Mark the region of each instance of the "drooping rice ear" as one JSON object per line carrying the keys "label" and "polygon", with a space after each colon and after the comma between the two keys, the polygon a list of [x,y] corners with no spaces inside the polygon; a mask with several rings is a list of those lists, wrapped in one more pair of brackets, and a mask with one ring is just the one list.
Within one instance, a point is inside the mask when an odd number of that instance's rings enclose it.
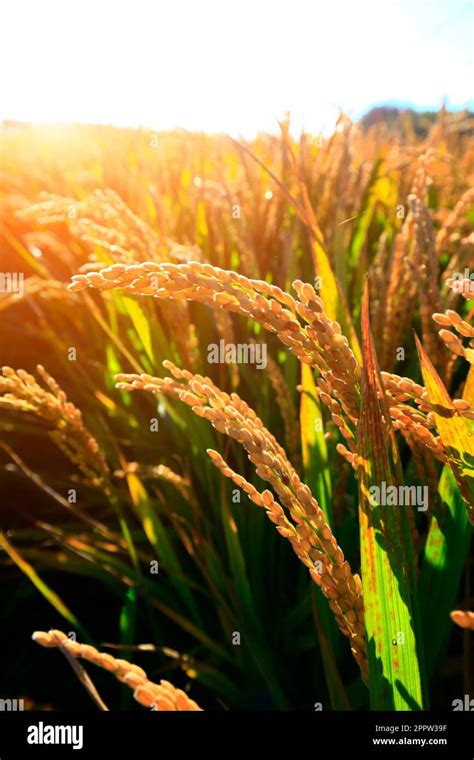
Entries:
{"label": "drooping rice ear", "polygon": [[182,691],[176,688],[167,681],[162,681],[158,684],[151,682],[142,668],[125,660],[115,658],[108,653],[104,653],[89,645],[84,645],[70,639],[62,631],[52,630],[48,632],[37,631],[32,634],[33,641],[46,648],[63,648],[74,658],[86,660],[114,674],[117,679],[134,690],[134,696],[137,701],[144,706],[166,711],[201,711],[200,707]]}

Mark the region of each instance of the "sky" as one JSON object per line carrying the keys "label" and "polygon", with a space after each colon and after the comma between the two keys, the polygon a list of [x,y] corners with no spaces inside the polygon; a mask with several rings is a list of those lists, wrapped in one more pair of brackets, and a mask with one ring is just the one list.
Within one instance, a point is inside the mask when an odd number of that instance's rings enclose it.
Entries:
{"label": "sky", "polygon": [[474,0],[193,0],[3,0],[0,7],[0,119],[60,122],[108,123],[162,130],[178,127],[250,137],[258,131],[277,131],[277,121],[290,111],[293,129],[316,133],[332,129],[340,109],[355,119],[375,104],[398,102],[428,109],[438,108],[444,100],[450,108],[474,107],[472,84],[474,80]]}

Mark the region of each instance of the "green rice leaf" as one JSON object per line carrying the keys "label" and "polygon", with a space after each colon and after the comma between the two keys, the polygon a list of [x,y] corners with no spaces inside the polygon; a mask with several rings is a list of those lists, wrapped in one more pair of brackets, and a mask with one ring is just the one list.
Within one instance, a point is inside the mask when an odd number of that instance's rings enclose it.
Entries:
{"label": "green rice leaf", "polygon": [[362,576],[367,640],[371,710],[419,710],[423,708],[423,692],[420,669],[420,650],[417,635],[417,612],[413,580],[412,551],[406,513],[398,507],[384,505],[372,487],[381,488],[382,482],[389,486],[395,485],[398,457],[387,411],[381,408],[379,397],[382,383],[369,323],[368,291],[366,286],[363,303],[362,324],[364,362],[362,408],[357,434],[359,457],[359,510]]}
{"label": "green rice leaf", "polygon": [[40,577],[31,564],[27,562],[12,544],[8,540],[3,531],[0,531],[0,545],[22,572],[26,575],[36,588],[55,609],[66,620],[81,634],[84,639],[91,640],[89,635],[72,612],[68,608],[56,592],[51,589]]}

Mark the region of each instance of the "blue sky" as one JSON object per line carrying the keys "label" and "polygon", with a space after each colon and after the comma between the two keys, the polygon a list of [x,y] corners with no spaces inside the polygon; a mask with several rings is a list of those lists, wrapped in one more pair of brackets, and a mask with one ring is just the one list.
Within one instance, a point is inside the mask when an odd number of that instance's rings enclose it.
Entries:
{"label": "blue sky", "polygon": [[179,127],[248,136],[259,130],[275,131],[276,121],[289,111],[295,128],[315,132],[332,128],[340,108],[355,119],[372,105],[391,102],[410,103],[421,108],[438,108],[444,99],[451,108],[474,107],[472,85],[474,78],[474,0],[352,0],[320,2],[316,0],[194,0],[79,0],[14,0],[1,6],[2,44],[0,48],[0,117],[44,121],[83,121],[166,129]]}

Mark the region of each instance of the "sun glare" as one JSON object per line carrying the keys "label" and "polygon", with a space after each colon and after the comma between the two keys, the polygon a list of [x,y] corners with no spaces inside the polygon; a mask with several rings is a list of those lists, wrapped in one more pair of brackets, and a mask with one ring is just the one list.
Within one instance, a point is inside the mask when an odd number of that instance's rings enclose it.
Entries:
{"label": "sun glare", "polygon": [[[461,2],[448,3],[429,0],[414,5],[406,0],[380,4],[372,0],[323,4],[295,0],[289,4],[277,0],[232,4],[204,0],[196,4],[179,0],[169,3],[138,0],[68,3],[50,0],[39,3],[16,0],[4,15],[0,58],[5,75],[0,85],[0,116],[5,119],[105,123],[161,129],[181,128],[242,134],[275,129],[277,120],[290,111],[296,126],[314,132],[332,128],[341,109],[353,117],[382,99],[416,103],[419,107],[438,107],[447,95],[452,107],[468,106],[472,76],[472,5]],[[429,68],[429,78],[413,62],[423,60]]]}

